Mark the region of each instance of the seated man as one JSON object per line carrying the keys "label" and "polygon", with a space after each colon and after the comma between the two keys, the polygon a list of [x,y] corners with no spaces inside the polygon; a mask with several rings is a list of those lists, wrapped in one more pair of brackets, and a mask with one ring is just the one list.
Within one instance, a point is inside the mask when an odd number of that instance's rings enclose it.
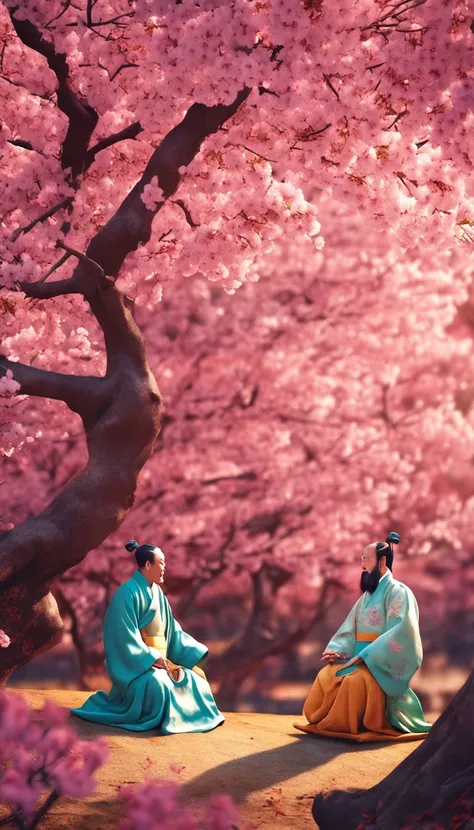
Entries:
{"label": "seated man", "polygon": [[99,691],[91,696],[81,708],[72,710],[73,714],[86,720],[137,732],[154,729],[166,734],[189,732],[207,732],[222,724],[225,720],[217,707],[202,667],[203,662],[208,652],[206,647],[184,632],[174,618],[169,604],[160,586],[164,579],[165,559],[163,552],[153,545],[139,545],[134,540],[126,545],[126,549],[135,553],[137,569],[131,578],[118,588],[106,613],[104,625],[104,641],[106,656],[106,667],[113,684],[109,694]]}
{"label": "seated man", "polygon": [[375,543],[368,546],[362,556],[361,596],[323,653],[322,659],[327,665],[319,672],[303,708],[307,724],[294,724],[297,729],[313,734],[361,741],[413,740],[425,737],[432,726],[425,721],[421,705],[416,695],[409,687],[409,681],[422,663],[422,649],[418,620],[418,606],[411,590],[392,576],[393,543],[398,544],[399,534],[390,533],[385,543]]}

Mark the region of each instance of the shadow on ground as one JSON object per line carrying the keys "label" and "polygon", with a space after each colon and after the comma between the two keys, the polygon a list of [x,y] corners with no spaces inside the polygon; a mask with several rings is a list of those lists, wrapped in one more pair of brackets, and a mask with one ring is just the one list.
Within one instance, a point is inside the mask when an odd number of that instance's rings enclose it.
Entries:
{"label": "shadow on ground", "polygon": [[[304,735],[293,728],[294,716],[268,715],[253,713],[230,713],[223,727],[206,734],[160,736],[152,732],[138,734],[91,724],[71,715],[71,721],[81,738],[90,739],[103,735],[109,740],[110,761],[97,775],[98,785],[95,794],[83,800],[61,799],[42,826],[42,830],[87,830],[94,828],[109,830],[117,827],[122,810],[118,792],[124,784],[138,785],[151,778],[179,779],[182,783],[181,795],[186,802],[207,797],[215,792],[229,792],[239,805],[241,816],[263,830],[303,830],[316,827],[311,816],[312,795],[337,788],[372,787],[415,749],[416,744],[351,745],[345,742]],[[38,690],[25,693],[31,707],[40,708],[48,698],[67,708],[79,707],[89,695],[79,692]],[[171,771],[170,764],[185,765],[179,777]]]}

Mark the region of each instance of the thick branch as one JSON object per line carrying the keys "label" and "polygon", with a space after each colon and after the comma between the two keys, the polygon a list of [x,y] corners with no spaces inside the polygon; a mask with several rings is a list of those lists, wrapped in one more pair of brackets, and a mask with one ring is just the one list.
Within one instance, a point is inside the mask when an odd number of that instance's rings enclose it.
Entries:
{"label": "thick branch", "polygon": [[226,121],[234,115],[250,93],[249,88],[244,88],[231,105],[210,107],[200,104],[193,104],[181,123],[169,132],[152,155],[142,177],[126,198],[116,213],[97,234],[87,249],[87,255],[102,266],[107,275],[117,276],[127,255],[136,249],[140,243],[146,243],[150,238],[153,219],[164,203],[159,203],[154,211],[148,210],[141,199],[144,187],[156,176],[166,199],[173,195],[177,189],[181,178],[179,168],[187,166],[198,152],[204,140],[219,129]]}
{"label": "thick branch", "polygon": [[[217,131],[226,121],[234,115],[251,91],[245,87],[238,95],[232,105],[209,107],[199,104],[194,104],[179,125],[169,132],[154,152],[141,178],[113,216],[91,241],[87,249],[85,258],[101,267],[106,275],[116,277],[127,255],[137,249],[138,245],[149,240],[153,218],[165,202],[160,202],[153,211],[147,209],[141,198],[144,187],[156,176],[167,200],[177,189],[180,181],[179,167],[186,167],[198,152],[205,138]],[[90,302],[96,291],[96,277],[82,262],[69,280],[47,284],[42,281],[35,283],[22,283],[21,287],[28,296],[45,299],[68,293],[82,293]],[[97,152],[107,146],[100,141],[91,151],[90,164]],[[140,124],[130,125],[128,137],[138,134]],[[119,140],[117,135],[103,141],[113,143],[112,138]]]}
{"label": "thick branch", "polygon": [[84,171],[86,171],[91,165],[95,159],[96,155],[101,151],[120,142],[120,141],[128,139],[135,139],[143,129],[139,122],[135,122],[122,130],[106,138],[102,139],[87,152],[84,165]]}
{"label": "thick branch", "polygon": [[10,9],[10,15],[13,27],[23,44],[40,54],[47,60],[48,65],[58,79],[57,96],[59,109],[68,117],[69,125],[62,148],[61,163],[63,169],[71,169],[73,180],[82,173],[85,159],[91,136],[98,122],[98,115],[88,103],[73,92],[70,85],[69,68],[65,54],[56,52],[53,44],[43,39],[42,35],[33,23],[26,19],[19,20],[14,16],[19,6]]}
{"label": "thick branch", "polygon": [[4,376],[9,369],[13,373],[13,377],[21,386],[20,394],[65,401],[70,409],[84,416],[94,408],[97,397],[100,393],[103,382],[100,378],[92,377],[77,377],[44,370],[29,366],[0,357],[0,376]]}
{"label": "thick branch", "polygon": [[264,626],[262,615],[263,606],[261,588],[254,583],[254,606],[252,614],[242,635],[229,648],[224,654],[211,662],[210,667],[211,678],[222,680],[221,694],[227,695],[233,691],[238,692],[239,687],[247,677],[258,670],[263,662],[270,657],[287,653],[305,638],[310,630],[322,620],[326,614],[333,601],[329,597],[330,591],[335,588],[339,588],[340,584],[328,579],[325,583],[313,614],[293,629],[281,635],[268,638],[260,636],[256,627],[261,630]]}
{"label": "thick branch", "polygon": [[[46,284],[45,281],[46,275],[35,283],[23,282],[19,283],[20,289],[30,298],[41,299],[45,300],[68,294],[82,293],[82,286],[75,276],[70,278]],[[53,267],[49,270],[48,275],[57,269]],[[63,256],[61,262],[65,261]]]}
{"label": "thick branch", "polygon": [[41,155],[45,155],[41,150],[37,150],[29,141],[21,139],[9,139],[8,142],[10,145],[17,147],[33,152],[37,152]]}

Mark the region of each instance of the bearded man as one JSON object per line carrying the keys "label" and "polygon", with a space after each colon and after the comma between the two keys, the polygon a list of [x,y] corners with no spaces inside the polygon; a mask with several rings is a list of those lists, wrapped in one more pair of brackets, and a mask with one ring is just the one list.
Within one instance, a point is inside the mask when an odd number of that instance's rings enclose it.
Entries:
{"label": "bearded man", "polygon": [[361,596],[323,653],[322,660],[326,665],[317,676],[303,708],[307,724],[295,724],[296,728],[311,734],[354,740],[360,742],[422,739],[432,727],[425,720],[419,699],[409,687],[410,680],[421,665],[423,656],[419,627],[419,616],[417,603],[412,590],[392,576],[393,544],[398,544],[401,538],[392,531],[384,542],[374,543],[366,547],[362,555]]}

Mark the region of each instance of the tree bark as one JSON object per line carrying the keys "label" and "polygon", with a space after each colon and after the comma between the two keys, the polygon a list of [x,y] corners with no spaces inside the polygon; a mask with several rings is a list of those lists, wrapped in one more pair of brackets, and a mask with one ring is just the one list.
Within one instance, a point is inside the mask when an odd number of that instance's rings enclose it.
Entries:
{"label": "tree bark", "polygon": [[[96,287],[95,297],[88,283],[89,299],[105,332],[108,367],[105,378],[74,378],[19,366],[18,377],[27,393],[63,400],[81,416],[86,434],[89,457],[85,467],[38,517],[33,517],[0,538],[0,620],[11,639],[11,645],[0,654],[0,682],[5,682],[12,671],[60,640],[62,632],[62,623],[55,600],[50,593],[50,586],[58,575],[79,562],[121,524],[132,505],[139,472],[151,453],[161,422],[161,401],[156,382],[148,367],[141,335],[122,299],[112,283],[106,288]],[[16,368],[5,359],[0,359],[0,373]]]}
{"label": "tree bark", "polygon": [[464,827],[474,813],[474,713],[472,705],[474,694],[474,671],[435,724],[424,742],[384,779],[370,790],[337,791],[316,795],[313,806],[313,817],[320,830],[329,830],[336,827],[342,830],[362,830],[366,827],[384,830],[439,830]]}
{"label": "tree bark", "polygon": [[[39,516],[30,518],[12,531],[0,533],[0,623],[11,639],[11,646],[0,650],[0,684],[5,683],[11,672],[61,640],[63,626],[56,602],[49,589],[57,577],[80,561],[120,526],[133,504],[139,472],[151,454],[163,418],[159,389],[148,365],[144,341],[130,311],[128,301],[115,289],[115,281],[126,257],[150,237],[153,219],[169,196],[177,190],[180,180],[179,168],[188,165],[206,139],[236,113],[251,91],[244,88],[231,105],[209,107],[194,103],[182,121],[161,142],[151,156],[142,176],[106,225],[92,238],[85,254],[73,250],[60,239],[57,245],[69,254],[79,260],[72,277],[46,284],[46,278],[56,270],[55,265],[41,281],[20,285],[26,296],[43,300],[75,292],[86,298],[103,331],[108,366],[104,378],[69,376],[12,363],[0,354],[0,376],[11,370],[23,393],[61,400],[82,418],[88,446],[88,463]],[[135,124],[130,134],[101,141],[89,152],[89,144],[99,118],[93,109],[71,90],[69,66],[65,55],[57,52],[32,22],[15,18],[18,6],[9,9],[13,27],[24,44],[44,57],[57,77],[57,104],[70,121],[61,151],[62,168],[71,170],[74,187],[99,150],[124,137],[135,137],[141,129]],[[166,198],[152,210],[146,208],[141,198],[144,187],[156,175]]]}

